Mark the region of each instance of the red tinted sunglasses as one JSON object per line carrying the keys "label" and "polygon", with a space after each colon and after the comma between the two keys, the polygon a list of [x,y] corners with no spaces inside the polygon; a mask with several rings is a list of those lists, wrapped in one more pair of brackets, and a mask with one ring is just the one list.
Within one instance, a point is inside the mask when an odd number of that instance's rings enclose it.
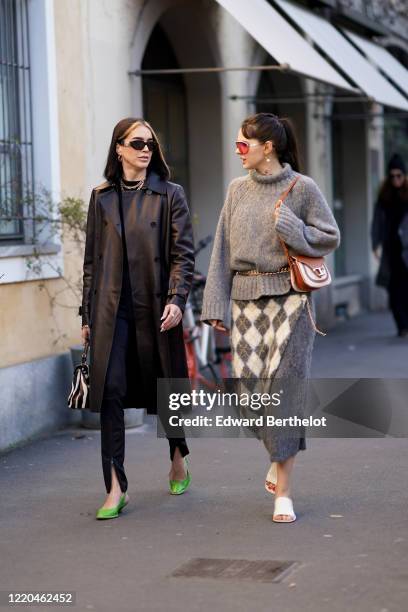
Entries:
{"label": "red tinted sunglasses", "polygon": [[250,143],[243,141],[236,141],[235,143],[236,147],[241,155],[246,155],[249,151],[250,147],[259,146],[264,143]]}

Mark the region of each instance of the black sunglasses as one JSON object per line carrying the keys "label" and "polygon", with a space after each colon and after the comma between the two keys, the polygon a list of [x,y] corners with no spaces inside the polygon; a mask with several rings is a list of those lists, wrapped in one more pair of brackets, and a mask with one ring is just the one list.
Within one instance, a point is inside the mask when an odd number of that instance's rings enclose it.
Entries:
{"label": "black sunglasses", "polygon": [[156,141],[152,140],[152,139],[145,141],[141,138],[137,138],[132,140],[127,144],[124,143],[122,138],[122,142],[120,141],[118,142],[124,146],[129,146],[136,150],[141,151],[143,150],[146,145],[147,145],[149,151],[153,151],[155,150],[157,145]]}

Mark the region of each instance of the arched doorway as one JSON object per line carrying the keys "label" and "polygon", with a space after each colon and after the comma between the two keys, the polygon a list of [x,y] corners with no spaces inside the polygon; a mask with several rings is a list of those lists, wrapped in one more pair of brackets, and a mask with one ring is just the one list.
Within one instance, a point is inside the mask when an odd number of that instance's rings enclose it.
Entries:
{"label": "arched doorway", "polygon": [[[144,75],[142,81],[142,89],[144,116],[153,126],[163,146],[167,162],[171,170],[171,178],[174,182],[182,184],[188,196],[189,193],[188,137],[186,89],[183,76],[179,74],[162,74],[157,76],[153,75]],[[146,48],[141,68],[145,70],[179,68],[177,60],[172,47],[160,24],[156,24]]]}
{"label": "arched doorway", "polygon": [[347,304],[347,314],[352,315],[357,314],[362,306],[367,306],[369,298],[367,285],[370,272],[370,260],[369,227],[371,218],[370,185],[368,147],[369,112],[362,102],[334,102],[331,115],[331,144],[333,211],[341,232],[341,244],[334,254],[334,269],[336,280],[336,303],[338,307]]}
{"label": "arched doorway", "polygon": [[[150,120],[162,139],[167,158],[173,170],[172,180],[185,188],[193,218],[195,242],[208,235],[214,235],[217,221],[224,197],[223,186],[222,131],[221,92],[219,74],[204,73],[196,74],[186,73],[168,75],[162,73],[153,75],[142,75],[141,84],[144,116]],[[204,2],[172,2],[168,1],[160,3],[166,6],[151,25],[150,35],[141,53],[140,69],[156,69],[204,67],[217,65],[218,43],[211,22],[211,12]],[[203,270],[207,268],[211,250],[208,248],[197,257],[197,267]]]}

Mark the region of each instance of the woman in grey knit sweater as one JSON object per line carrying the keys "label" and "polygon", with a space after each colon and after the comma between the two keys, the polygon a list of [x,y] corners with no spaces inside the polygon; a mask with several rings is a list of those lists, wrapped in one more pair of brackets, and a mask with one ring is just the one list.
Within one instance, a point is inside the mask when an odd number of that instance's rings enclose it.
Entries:
{"label": "woman in grey knit sweater", "polygon": [[[311,357],[315,334],[315,328],[310,315],[315,312],[309,293],[299,293],[292,288],[287,260],[279,238],[285,242],[290,252],[316,257],[326,255],[338,247],[340,242],[340,232],[333,215],[323,195],[313,179],[300,173],[295,135],[289,120],[270,113],[259,113],[244,120],[239,130],[236,151],[248,173],[231,181],[219,219],[205,288],[201,320],[220,330],[230,330],[233,376],[239,379],[306,379],[310,376]],[[296,453],[306,449],[305,437],[286,437],[272,433],[272,427],[264,427],[256,434],[265,444],[271,463],[265,484],[268,491],[275,494],[275,504],[273,517],[274,522],[291,522],[296,519],[290,494],[290,478]],[[277,214],[274,210],[274,204],[297,175],[299,180],[281,205]],[[300,392],[297,398],[298,406],[290,405],[294,412],[301,412],[306,397]],[[230,308],[232,304],[232,323],[230,326]]]}

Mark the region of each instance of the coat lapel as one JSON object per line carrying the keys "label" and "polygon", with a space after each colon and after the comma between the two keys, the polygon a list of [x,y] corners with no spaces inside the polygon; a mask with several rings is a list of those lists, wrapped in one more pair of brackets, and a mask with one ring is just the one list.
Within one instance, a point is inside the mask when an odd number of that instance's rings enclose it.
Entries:
{"label": "coat lapel", "polygon": [[[114,227],[120,237],[122,236],[120,215],[119,208],[119,197],[116,190],[113,186],[107,191],[99,195],[101,205],[104,211],[104,218],[110,220]],[[143,190],[144,197],[152,198],[152,199],[157,205],[160,199],[153,197],[159,194],[164,195],[166,192],[166,181],[162,180],[156,172],[152,171],[148,173]],[[135,219],[129,219],[128,216],[129,211],[124,206],[124,219],[125,227],[128,227],[128,222]]]}

